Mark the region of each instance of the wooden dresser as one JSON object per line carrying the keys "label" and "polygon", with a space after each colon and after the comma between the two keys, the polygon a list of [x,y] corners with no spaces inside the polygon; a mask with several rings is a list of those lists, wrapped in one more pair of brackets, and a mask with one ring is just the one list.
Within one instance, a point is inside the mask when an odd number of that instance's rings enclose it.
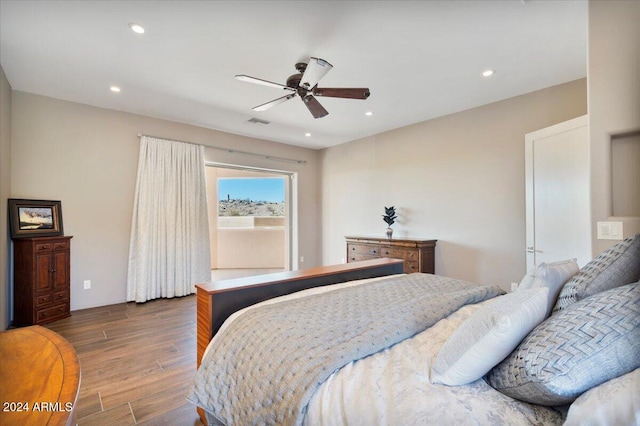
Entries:
{"label": "wooden dresser", "polygon": [[0,381],[2,388],[2,410],[0,410],[0,425],[75,425],[75,410],[80,384],[80,370],[79,363],[75,350],[68,341],[56,333],[40,326],[33,326],[0,332]]}
{"label": "wooden dresser", "polygon": [[386,257],[390,258],[403,259],[405,262],[405,273],[421,272],[435,274],[435,247],[437,240],[412,239],[408,238],[394,238],[390,240],[385,238],[368,237],[358,236],[346,236],[347,253],[347,262],[351,262]]}
{"label": "wooden dresser", "polygon": [[70,316],[70,244],[71,236],[57,236],[53,237],[22,238],[13,240],[14,250],[14,324],[21,325],[27,325],[44,324]]}

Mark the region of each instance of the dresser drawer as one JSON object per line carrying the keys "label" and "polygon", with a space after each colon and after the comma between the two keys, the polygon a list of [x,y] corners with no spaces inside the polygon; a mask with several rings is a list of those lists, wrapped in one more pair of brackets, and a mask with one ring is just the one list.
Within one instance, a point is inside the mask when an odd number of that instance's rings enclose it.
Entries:
{"label": "dresser drawer", "polygon": [[36,298],[36,306],[41,306],[51,304],[52,300],[53,302],[53,297],[51,293],[50,293],[42,295],[38,295]]}
{"label": "dresser drawer", "polygon": [[70,311],[69,306],[69,302],[61,304],[49,308],[41,309],[37,310],[36,314],[37,322],[42,323],[51,321],[69,316]]}
{"label": "dresser drawer", "polygon": [[70,244],[68,240],[64,240],[66,241],[60,241],[53,243],[53,249],[55,250],[59,250],[68,249],[70,246]]}
{"label": "dresser drawer", "polygon": [[[368,256],[367,259],[376,258],[380,257],[380,247],[375,245],[357,244],[348,244],[348,252],[350,257],[357,256],[357,257]],[[364,258],[359,260],[365,260]]]}
{"label": "dresser drawer", "polygon": [[51,251],[53,247],[53,244],[51,243],[38,243],[40,244],[36,244],[36,251],[39,252],[47,251]]}
{"label": "dresser drawer", "polygon": [[[381,256],[386,257],[406,260],[407,261],[413,261],[417,262],[419,259],[419,253],[417,249],[409,249],[387,248],[382,247],[381,252]],[[406,263],[405,268],[406,270]]]}
{"label": "dresser drawer", "polygon": [[379,256],[359,255],[352,255],[348,258],[348,262],[353,262],[362,261],[366,260],[379,259]]}
{"label": "dresser drawer", "polygon": [[405,261],[404,266],[404,273],[410,273],[421,272],[419,266],[419,262],[417,261]]}
{"label": "dresser drawer", "polygon": [[69,302],[69,294],[68,290],[62,290],[64,291],[60,291],[53,293],[53,302],[56,303]]}

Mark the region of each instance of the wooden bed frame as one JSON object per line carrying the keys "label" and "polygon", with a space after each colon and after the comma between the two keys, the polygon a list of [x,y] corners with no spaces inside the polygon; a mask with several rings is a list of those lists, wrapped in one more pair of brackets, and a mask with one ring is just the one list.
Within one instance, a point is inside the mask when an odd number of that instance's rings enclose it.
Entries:
{"label": "wooden bed frame", "polygon": [[210,340],[220,328],[222,324],[230,315],[239,310],[259,302],[305,289],[365,278],[370,278],[403,273],[405,261],[397,259],[382,258],[377,259],[337,265],[325,266],[303,270],[218,281],[210,283],[196,284],[197,298],[197,366],[199,367],[206,348]]}
{"label": "wooden bed frame", "polygon": [[[404,261],[398,259],[383,258],[343,264],[319,267],[310,269],[218,281],[210,283],[196,284],[197,296],[197,367],[199,367],[209,342],[229,316],[239,310],[259,302],[298,291],[311,288],[354,280],[400,274],[404,272]],[[197,410],[203,424],[207,424],[204,411],[199,406]]]}

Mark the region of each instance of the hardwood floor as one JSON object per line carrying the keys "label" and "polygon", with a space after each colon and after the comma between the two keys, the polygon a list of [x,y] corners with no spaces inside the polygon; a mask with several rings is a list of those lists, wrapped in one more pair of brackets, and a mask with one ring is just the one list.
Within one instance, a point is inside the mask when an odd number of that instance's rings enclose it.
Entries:
{"label": "hardwood floor", "polygon": [[193,295],[174,299],[159,299],[142,304],[126,303],[71,312],[72,316],[46,326],[64,337],[75,347],[81,366],[81,385],[77,408],[78,425],[202,425],[199,419],[194,406],[184,399],[196,369],[196,299]]}

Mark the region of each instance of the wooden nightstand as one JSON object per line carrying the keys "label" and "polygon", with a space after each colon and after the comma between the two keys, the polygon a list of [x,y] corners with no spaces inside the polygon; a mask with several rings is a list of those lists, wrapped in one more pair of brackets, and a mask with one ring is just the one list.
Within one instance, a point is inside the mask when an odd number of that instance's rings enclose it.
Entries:
{"label": "wooden nightstand", "polygon": [[423,272],[432,274],[435,273],[435,248],[437,240],[430,240],[406,238],[394,238],[390,240],[385,238],[354,236],[346,236],[347,253],[347,263],[352,262],[385,257],[392,258],[401,259],[405,261],[405,273]]}

